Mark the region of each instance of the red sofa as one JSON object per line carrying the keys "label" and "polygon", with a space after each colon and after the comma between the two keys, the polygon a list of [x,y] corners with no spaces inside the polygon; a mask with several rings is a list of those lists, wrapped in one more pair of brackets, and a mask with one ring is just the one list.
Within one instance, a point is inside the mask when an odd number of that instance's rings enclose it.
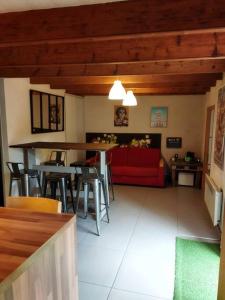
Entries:
{"label": "red sofa", "polygon": [[153,186],[164,187],[164,163],[162,158],[161,160],[161,153],[160,149],[142,148],[132,148],[126,147],[122,148],[118,147],[110,151],[112,154],[108,153],[111,157],[112,161],[111,160],[112,179],[113,183],[132,184],[136,185]]}

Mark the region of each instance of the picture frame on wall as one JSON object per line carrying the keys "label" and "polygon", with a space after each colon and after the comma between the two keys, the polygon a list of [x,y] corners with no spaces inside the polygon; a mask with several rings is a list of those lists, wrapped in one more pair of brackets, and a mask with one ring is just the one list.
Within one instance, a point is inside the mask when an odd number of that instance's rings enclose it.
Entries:
{"label": "picture frame on wall", "polygon": [[150,119],[152,129],[153,128],[166,128],[168,124],[168,107],[152,107],[151,110],[151,114]]}
{"label": "picture frame on wall", "polygon": [[182,146],[182,138],[180,137],[167,137],[166,140],[166,147],[169,148],[181,148]]}
{"label": "picture frame on wall", "polygon": [[129,123],[129,108],[125,106],[119,105],[114,105],[114,126],[118,127],[127,127]]}
{"label": "picture frame on wall", "polygon": [[217,109],[216,131],[215,138],[214,157],[214,161],[217,166],[222,170],[224,169],[224,151],[225,135],[224,137],[225,129],[225,87],[224,87],[219,90],[218,96]]}
{"label": "picture frame on wall", "polygon": [[62,96],[50,94],[49,93],[32,90],[30,90],[30,99],[31,121],[31,133],[34,134],[53,132],[64,131],[64,97]]}

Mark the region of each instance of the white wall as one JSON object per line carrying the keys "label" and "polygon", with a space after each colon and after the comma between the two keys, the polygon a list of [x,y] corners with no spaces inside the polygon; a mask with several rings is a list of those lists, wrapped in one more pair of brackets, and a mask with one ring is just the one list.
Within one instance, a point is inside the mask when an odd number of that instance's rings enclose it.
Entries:
{"label": "white wall", "polygon": [[[66,107],[65,105],[65,114],[66,118],[65,125],[65,140],[68,142],[85,142],[84,125],[84,98],[67,94],[65,96]],[[67,151],[67,161],[68,163],[79,160],[83,160],[85,156],[85,155],[84,151]]]}
{"label": "white wall", "polygon": [[[83,103],[82,98],[67,94],[65,94],[64,90],[58,90],[50,89],[48,85],[30,84],[28,79],[4,79],[6,106],[7,130],[9,145],[19,143],[39,141],[54,141],[59,142],[68,141],[73,142],[82,141],[84,136],[83,119]],[[32,89],[50,93],[62,96],[65,96],[65,131],[59,132],[36,134],[31,134],[30,107],[29,90]],[[21,149],[13,149],[9,148],[9,159],[15,161],[22,160],[23,158]],[[37,162],[42,161],[47,159],[46,155],[50,154],[48,150],[37,150]],[[74,153],[69,153],[70,160],[75,159],[78,156]]]}
{"label": "white wall", "polygon": [[[223,76],[223,80],[217,81],[216,87],[212,87],[209,93],[207,93],[206,98],[205,114],[204,119],[204,131],[203,136],[205,136],[206,115],[207,111],[207,107],[214,105],[215,105],[214,130],[213,139],[211,166],[211,168],[210,175],[213,179],[217,185],[225,191],[225,170],[222,170],[215,164],[214,159],[214,154],[215,134],[216,129],[217,109],[218,93],[219,89],[225,86],[225,76]],[[204,151],[204,142],[203,145],[202,151]],[[225,167],[225,162],[224,165]]]}
{"label": "white wall", "polygon": [[[121,101],[111,101],[106,98],[108,97],[85,97],[85,132],[104,132],[151,133],[162,133],[162,153],[167,160],[176,153],[184,155],[186,151],[191,151],[195,152],[197,156],[201,156],[203,123],[205,102],[205,96],[196,95],[186,96],[181,95],[179,96],[141,96],[137,97],[138,104],[137,107],[129,107],[129,127],[115,127],[113,122],[114,104],[121,104]],[[150,111],[152,106],[168,106],[168,128],[150,128]],[[170,149],[166,148],[166,137],[182,137],[182,149]]]}
{"label": "white wall", "polygon": [[[39,141],[65,141],[65,132],[59,132],[39,134],[31,134],[30,107],[29,89],[33,89],[41,91],[54,93],[58,95],[64,96],[64,90],[51,90],[48,85],[32,85],[29,83],[29,79],[4,79],[5,96],[6,106],[7,132],[9,145],[20,143]],[[9,160],[14,161],[23,161],[22,149],[15,149],[9,148]],[[41,151],[37,150],[37,162],[46,158],[46,151]]]}
{"label": "white wall", "polygon": [[[19,79],[5,79],[4,80],[6,115],[8,145],[30,142],[41,141],[47,141],[62,142],[66,141],[73,142],[84,141],[84,128],[83,113],[84,109],[83,98],[67,94],[66,95],[64,90],[58,90],[50,89],[49,85],[30,84],[29,79]],[[65,131],[61,132],[57,132],[37,134],[31,134],[30,103],[29,90],[32,89],[58,95],[65,96],[65,115],[64,117]],[[20,149],[15,149],[9,148],[9,161],[23,161],[23,151]],[[36,159],[37,163],[48,159],[50,150],[45,150],[36,150]],[[74,151],[68,151],[68,157],[67,164],[82,157]],[[5,173],[6,181],[8,176]]]}

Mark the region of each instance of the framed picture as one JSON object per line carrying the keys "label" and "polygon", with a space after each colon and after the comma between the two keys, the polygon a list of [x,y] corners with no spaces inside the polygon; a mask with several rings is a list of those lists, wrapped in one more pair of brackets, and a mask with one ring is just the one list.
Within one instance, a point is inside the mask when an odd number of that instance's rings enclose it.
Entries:
{"label": "framed picture", "polygon": [[51,132],[60,131],[64,131],[64,97],[43,92],[38,91],[30,90],[30,98],[31,120],[31,130],[32,134]]}
{"label": "framed picture", "polygon": [[214,160],[216,164],[219,168],[223,170],[224,168],[224,146],[225,138],[224,140],[225,128],[225,87],[219,90],[217,108],[217,113],[216,128],[215,141],[214,156]]}
{"label": "framed picture", "polygon": [[50,108],[50,123],[57,124],[55,123],[60,123],[60,107],[59,105],[55,106],[57,105],[51,105]]}
{"label": "framed picture", "polygon": [[121,105],[115,105],[114,108],[114,126],[127,127],[129,122],[129,108]]}
{"label": "framed picture", "polygon": [[167,148],[181,148],[182,146],[182,138],[180,137],[167,137],[166,140],[166,144]]}
{"label": "framed picture", "polygon": [[168,107],[152,107],[151,110],[151,127],[156,128],[154,127],[161,128],[167,127],[168,119]]}

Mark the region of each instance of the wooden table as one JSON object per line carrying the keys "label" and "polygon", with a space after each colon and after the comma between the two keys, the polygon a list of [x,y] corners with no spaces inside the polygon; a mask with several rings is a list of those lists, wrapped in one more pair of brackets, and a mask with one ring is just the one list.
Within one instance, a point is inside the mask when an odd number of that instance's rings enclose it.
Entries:
{"label": "wooden table", "polygon": [[202,163],[200,162],[188,162],[178,159],[180,160],[174,161],[170,160],[169,164],[170,166],[172,178],[172,182],[173,186],[176,186],[177,184],[177,178],[179,174],[179,172],[190,173],[194,174],[194,186],[197,188],[201,188],[202,169]]}
{"label": "wooden table", "polygon": [[[22,148],[24,153],[24,162],[25,168],[31,168],[36,165],[35,154],[35,149],[49,149],[72,150],[77,150],[94,151],[98,151],[100,154],[100,172],[104,177],[107,189],[107,201],[109,204],[109,199],[108,182],[106,164],[106,151],[107,151],[117,146],[117,144],[95,143],[81,143],[59,142],[31,142],[33,143],[18,144],[9,146],[12,148]],[[25,181],[25,185],[26,195],[30,194],[28,193],[28,179],[26,176]],[[105,212],[103,208],[102,217]],[[101,199],[103,196],[102,191],[101,193]],[[57,170],[60,172],[60,169]]]}
{"label": "wooden table", "polygon": [[35,163],[34,161],[33,161],[35,157],[35,153],[34,150],[37,149],[50,149],[71,150],[79,150],[92,151],[96,151],[100,152],[100,163],[102,163],[102,160],[105,160],[105,152],[117,146],[117,144],[95,143],[80,143],[60,142],[31,142],[33,143],[29,143],[10,145],[11,148],[22,148],[24,152],[24,163],[26,168],[32,167]]}
{"label": "wooden table", "polygon": [[7,300],[56,299],[78,300],[78,279],[75,264],[75,216],[62,214],[39,213],[26,210],[5,208],[0,207],[0,300]]}

